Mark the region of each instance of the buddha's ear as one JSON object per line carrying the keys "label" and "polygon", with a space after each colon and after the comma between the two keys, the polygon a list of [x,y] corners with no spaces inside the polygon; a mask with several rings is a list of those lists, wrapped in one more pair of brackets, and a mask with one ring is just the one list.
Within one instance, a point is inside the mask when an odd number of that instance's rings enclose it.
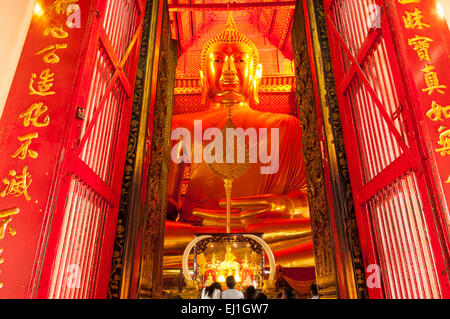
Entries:
{"label": "buddha's ear", "polygon": [[253,101],[257,104],[259,104],[259,100],[258,91],[261,81],[262,77],[262,65],[260,64],[258,64],[255,73],[255,78],[252,85],[253,85],[252,90],[253,91],[252,94]]}
{"label": "buddha's ear", "polygon": [[207,100],[207,85],[206,80],[204,76],[202,71],[200,71],[201,91],[201,101],[202,105],[206,104]]}

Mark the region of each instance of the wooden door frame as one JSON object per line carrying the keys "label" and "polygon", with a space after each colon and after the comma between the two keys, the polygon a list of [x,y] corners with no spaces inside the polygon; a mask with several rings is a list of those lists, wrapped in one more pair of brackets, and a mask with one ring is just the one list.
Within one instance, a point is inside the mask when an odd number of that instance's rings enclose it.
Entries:
{"label": "wooden door frame", "polygon": [[301,11],[296,13],[297,23],[292,31],[294,56],[296,67],[297,99],[299,103],[300,119],[302,126],[303,147],[309,192],[308,197],[311,210],[311,222],[315,252],[317,283],[321,297],[330,298],[367,298],[367,292],[365,283],[364,266],[361,259],[361,250],[349,177],[340,116],[334,81],[334,75],[331,65],[331,55],[328,40],[324,10],[322,2],[314,0],[298,0],[296,10]]}

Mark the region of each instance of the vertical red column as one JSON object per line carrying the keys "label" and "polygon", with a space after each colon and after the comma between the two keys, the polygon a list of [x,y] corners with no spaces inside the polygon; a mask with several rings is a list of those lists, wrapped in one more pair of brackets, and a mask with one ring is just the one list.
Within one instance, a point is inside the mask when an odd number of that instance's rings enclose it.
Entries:
{"label": "vertical red column", "polygon": [[33,289],[33,282],[38,272],[40,253],[51,215],[54,192],[59,182],[57,176],[63,154],[61,154],[68,116],[73,110],[72,99],[86,31],[90,6],[92,1],[70,1],[38,0],[23,50],[0,123],[0,283],[0,298],[25,298]]}

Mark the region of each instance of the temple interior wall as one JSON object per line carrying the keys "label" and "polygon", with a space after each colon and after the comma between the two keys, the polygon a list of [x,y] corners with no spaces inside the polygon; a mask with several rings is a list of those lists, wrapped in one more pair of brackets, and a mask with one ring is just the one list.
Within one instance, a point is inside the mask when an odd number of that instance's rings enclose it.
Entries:
{"label": "temple interior wall", "polygon": [[0,116],[1,116],[18,63],[22,49],[34,11],[36,0],[0,0],[0,31],[0,59],[2,67],[0,81]]}

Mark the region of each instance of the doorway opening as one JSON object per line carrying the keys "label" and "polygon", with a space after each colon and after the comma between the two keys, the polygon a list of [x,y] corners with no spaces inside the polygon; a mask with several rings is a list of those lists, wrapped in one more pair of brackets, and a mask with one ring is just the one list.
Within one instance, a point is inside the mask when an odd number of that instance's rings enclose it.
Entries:
{"label": "doorway opening", "polygon": [[[259,103],[252,101],[248,111],[232,111],[231,120],[236,127],[246,129],[269,127],[278,121],[292,123],[292,134],[283,134],[281,129],[279,139],[280,154],[290,154],[280,157],[280,170],[269,179],[258,174],[252,175],[251,169],[233,181],[232,198],[248,196],[257,201],[261,195],[284,195],[295,190],[306,197],[306,178],[301,146],[301,133],[298,103],[295,95],[295,71],[292,46],[291,31],[294,19],[294,6],[271,5],[251,10],[232,10],[232,16],[237,30],[257,46],[262,72],[261,84],[258,91]],[[194,164],[172,165],[169,180],[169,201],[165,231],[165,240],[163,262],[164,289],[171,293],[177,293],[185,286],[181,270],[183,252],[195,235],[224,232],[225,223],[206,215],[220,214],[219,200],[226,198],[222,180],[200,164]],[[230,12],[216,6],[216,10],[170,11],[172,32],[178,40],[179,54],[175,78],[174,108],[171,128],[193,127],[195,121],[202,121],[204,130],[212,127],[222,129],[226,121],[226,111],[222,114],[211,106],[211,101],[202,101],[200,72],[205,68],[202,64],[202,51],[205,45],[221,33],[229,23]],[[250,219],[232,219],[232,233],[262,233],[274,253],[277,266],[285,268],[283,276],[298,283],[298,294],[307,297],[310,292],[310,286],[315,280],[315,267],[309,211],[306,207],[303,214],[294,219],[263,213]],[[195,260],[195,276],[200,287],[208,285],[211,280],[221,278],[224,286],[224,270],[219,270],[227,254],[225,250],[220,253]],[[243,272],[248,270],[252,279],[254,270],[249,270],[242,266],[251,254],[236,252],[233,257],[242,263],[240,271],[226,270],[238,274],[238,285],[246,286]],[[194,269],[194,255],[190,254],[190,268]],[[208,214],[196,212],[196,208],[210,210]],[[242,209],[235,214],[244,214],[251,209]],[[256,280],[249,280],[247,284],[257,285]],[[260,117],[258,121],[249,118]]]}
{"label": "doorway opening", "polygon": [[[401,120],[412,116],[402,91],[393,89],[403,85],[396,56],[385,53],[393,49],[390,26],[373,31],[367,26],[369,14],[363,7],[355,11],[343,1],[300,0],[296,2],[252,2],[229,5],[219,2],[188,5],[169,3],[154,10],[152,46],[160,49],[152,56],[153,76],[143,82],[151,99],[147,125],[140,131],[145,137],[140,151],[135,151],[141,158],[142,179],[135,180],[144,191],[134,192],[127,202],[137,207],[131,209],[123,228],[127,230],[119,257],[126,255],[114,270],[118,272],[111,294],[144,298],[160,298],[164,287],[170,291],[182,288],[180,273],[180,252],[199,230],[210,227],[212,232],[217,232],[217,223],[209,223],[185,215],[185,205],[189,201],[191,212],[212,198],[221,196],[222,186],[206,187],[211,180],[195,184],[194,177],[203,176],[203,171],[192,168],[174,174],[170,169],[172,123],[191,122],[196,115],[208,116],[210,110],[201,102],[202,92],[198,72],[202,67],[200,54],[202,42],[221,31],[226,22],[226,10],[235,11],[236,26],[258,46],[263,65],[261,103],[250,106],[272,118],[292,118],[301,129],[301,147],[285,154],[301,154],[304,173],[309,212],[310,231],[292,239],[290,250],[298,249],[295,254],[282,255],[286,245],[272,242],[272,249],[279,252],[280,269],[299,268],[301,257],[300,248],[310,239],[314,274],[321,297],[340,298],[389,297],[423,291],[414,286],[399,292],[395,285],[422,285],[428,282],[425,277],[410,280],[401,272],[415,273],[405,257],[392,262],[389,256],[411,256],[425,269],[430,266],[425,260],[438,256],[439,247],[431,247],[425,256],[397,229],[408,227],[408,231],[418,240],[425,235],[414,221],[418,216],[426,225],[430,236],[436,237],[431,221],[424,220],[426,213],[420,211],[420,206],[428,211],[425,177],[414,173],[414,167],[421,169],[422,164],[411,159],[420,158],[417,142],[406,140],[417,133],[411,122]],[[376,266],[383,271],[378,284],[367,293],[364,266]],[[439,295],[439,283],[431,277],[432,284],[425,289],[427,295]],[[382,211],[402,213],[387,218]],[[224,128],[227,116],[226,112],[218,129]],[[387,24],[387,16],[384,10],[380,22]],[[356,28],[345,29],[351,25],[341,19],[347,18]],[[195,203],[195,195],[207,196]],[[243,228],[247,231],[256,224],[249,223]],[[170,42],[170,32],[178,43]],[[359,46],[349,48],[354,39]],[[433,270],[420,272],[434,276]],[[365,23],[364,27],[358,28],[356,23]],[[247,186],[256,181],[248,178]],[[205,192],[193,191],[195,186]],[[281,230],[287,223],[280,222]],[[252,7],[242,11],[242,6]]]}
{"label": "doorway opening", "polygon": [[[176,173],[170,170],[170,161],[163,160],[165,151],[169,159],[172,145],[170,135],[174,123],[191,121],[199,114],[208,117],[208,105],[203,104],[199,72],[202,67],[200,55],[205,42],[223,30],[228,18],[228,10],[211,10],[221,8],[223,3],[202,4],[192,10],[169,2],[167,7],[157,7],[151,12],[156,16],[152,26],[153,37],[164,43],[159,52],[159,63],[155,62],[156,54],[148,62],[158,68],[154,78],[148,78],[137,92],[143,97],[146,86],[149,93],[152,85],[156,93],[155,101],[147,103],[152,107],[147,118],[141,117],[147,121],[141,148],[134,142],[139,141],[139,133],[134,137],[131,146],[141,158],[141,162],[129,168],[128,192],[124,195],[123,219],[119,218],[118,234],[111,281],[109,297],[161,298],[163,290],[174,293],[183,289],[184,282],[180,272],[182,251],[197,232],[223,232],[224,226],[183,215],[183,204],[192,210],[206,202],[205,198],[195,201],[197,195],[216,198],[216,207],[223,196],[223,186],[216,182],[214,194],[202,182],[195,184],[195,177],[202,176],[201,170],[183,168]],[[314,58],[309,49],[313,45],[308,34],[310,28],[308,2],[282,2],[275,2],[250,10],[232,10],[237,29],[257,45],[263,70],[259,95],[260,103],[251,103],[251,112],[262,114],[268,123],[285,122],[299,132],[280,141],[289,151],[283,153],[297,156],[288,163],[284,181],[272,183],[274,187],[265,192],[259,190],[253,194],[245,193],[247,185],[265,186],[250,179],[235,183],[238,196],[276,194],[285,196],[285,189],[275,189],[295,174],[303,175],[304,197],[308,201],[306,213],[298,218],[278,219],[262,218],[232,225],[236,231],[265,233],[265,237],[275,254],[281,284],[297,285],[298,296],[308,297],[311,282],[317,282],[321,296],[331,298],[364,295],[363,271],[355,272],[358,267],[353,257],[358,254],[358,238],[355,227],[345,229],[353,242],[345,246],[346,262],[335,263],[342,256],[334,256],[339,242],[336,231],[328,194],[332,192],[328,167],[324,167],[327,145],[322,133],[323,120],[318,97],[314,90]],[[144,178],[133,181],[133,169],[140,169]],[[347,190],[342,201],[351,207],[351,193]],[[354,217],[350,212],[344,223],[351,224]],[[167,37],[169,28],[176,44]],[[239,123],[239,118],[232,115],[231,119]],[[146,99],[134,97],[140,103]],[[203,192],[192,191],[195,186]],[[349,187],[343,181],[341,188]],[[216,126],[221,129],[226,122]],[[211,176],[205,179],[209,184]],[[334,157],[336,161],[343,159]]]}

